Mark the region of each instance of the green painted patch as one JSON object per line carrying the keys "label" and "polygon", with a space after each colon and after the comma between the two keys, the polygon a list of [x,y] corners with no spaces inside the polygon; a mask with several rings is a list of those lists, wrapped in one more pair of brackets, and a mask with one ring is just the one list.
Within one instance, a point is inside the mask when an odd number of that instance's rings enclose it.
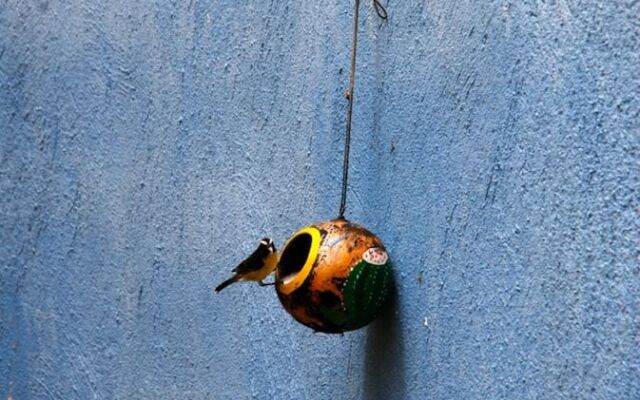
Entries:
{"label": "green painted patch", "polygon": [[349,330],[357,329],[366,325],[373,321],[378,315],[387,299],[391,284],[391,269],[389,261],[381,265],[375,265],[362,260],[353,268],[346,281],[344,287],[344,305],[347,316],[347,320],[345,328]]}
{"label": "green painted patch", "polygon": [[324,317],[328,319],[331,323],[339,327],[343,327],[343,326],[347,325],[347,321],[348,315],[344,310],[338,309],[334,309],[324,306],[319,306],[319,310]]}

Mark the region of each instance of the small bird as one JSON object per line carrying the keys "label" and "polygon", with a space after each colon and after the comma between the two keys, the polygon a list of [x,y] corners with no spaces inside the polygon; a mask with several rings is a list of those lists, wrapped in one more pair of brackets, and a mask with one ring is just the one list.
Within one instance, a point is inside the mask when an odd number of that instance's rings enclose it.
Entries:
{"label": "small bird", "polygon": [[234,276],[226,280],[216,287],[214,292],[219,292],[231,284],[240,281],[257,281],[260,286],[270,285],[262,282],[265,278],[275,270],[277,262],[277,252],[275,246],[270,238],[262,238],[258,247],[252,254],[233,269]]}

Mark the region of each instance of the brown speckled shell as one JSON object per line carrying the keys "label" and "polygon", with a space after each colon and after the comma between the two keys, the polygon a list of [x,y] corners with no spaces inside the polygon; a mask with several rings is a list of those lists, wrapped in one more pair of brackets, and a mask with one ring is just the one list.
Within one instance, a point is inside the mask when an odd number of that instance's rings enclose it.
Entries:
{"label": "brown speckled shell", "polygon": [[370,248],[374,247],[385,248],[380,240],[373,234],[364,228],[343,219],[338,219],[311,225],[320,231],[321,239],[317,257],[307,278],[299,288],[288,294],[283,291],[284,284],[279,262],[276,272],[276,288],[280,300],[286,310],[298,321],[318,331],[330,333],[339,333],[351,329],[344,324],[337,322],[335,318],[327,318],[327,314],[340,316],[344,311],[344,297],[343,288],[346,280],[355,265],[362,260],[363,254]]}

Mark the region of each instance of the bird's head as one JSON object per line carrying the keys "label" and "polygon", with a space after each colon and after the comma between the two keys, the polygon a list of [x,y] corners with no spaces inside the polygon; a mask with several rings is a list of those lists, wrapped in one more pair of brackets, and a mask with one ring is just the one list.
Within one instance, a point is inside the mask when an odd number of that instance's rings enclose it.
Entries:
{"label": "bird's head", "polygon": [[261,238],[260,245],[264,248],[265,248],[271,253],[275,252],[276,250],[274,245],[271,239],[269,238],[263,238],[262,240]]}

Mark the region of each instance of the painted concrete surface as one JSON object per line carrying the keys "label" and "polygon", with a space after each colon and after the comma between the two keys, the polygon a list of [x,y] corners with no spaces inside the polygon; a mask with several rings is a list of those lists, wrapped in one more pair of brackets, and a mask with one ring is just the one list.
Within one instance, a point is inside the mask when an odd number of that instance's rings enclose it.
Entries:
{"label": "painted concrete surface", "polygon": [[378,233],[388,248],[395,266],[396,296],[390,312],[369,328],[341,336],[319,335],[296,323],[281,309],[273,289],[240,284],[215,295],[211,290],[267,234],[279,244],[306,223],[336,217],[339,201],[351,6],[348,1],[167,1],[163,2],[7,0],[0,8],[0,399],[640,399],[640,34],[638,1],[388,1],[389,20],[378,20],[369,1],[363,2],[348,217]]}

